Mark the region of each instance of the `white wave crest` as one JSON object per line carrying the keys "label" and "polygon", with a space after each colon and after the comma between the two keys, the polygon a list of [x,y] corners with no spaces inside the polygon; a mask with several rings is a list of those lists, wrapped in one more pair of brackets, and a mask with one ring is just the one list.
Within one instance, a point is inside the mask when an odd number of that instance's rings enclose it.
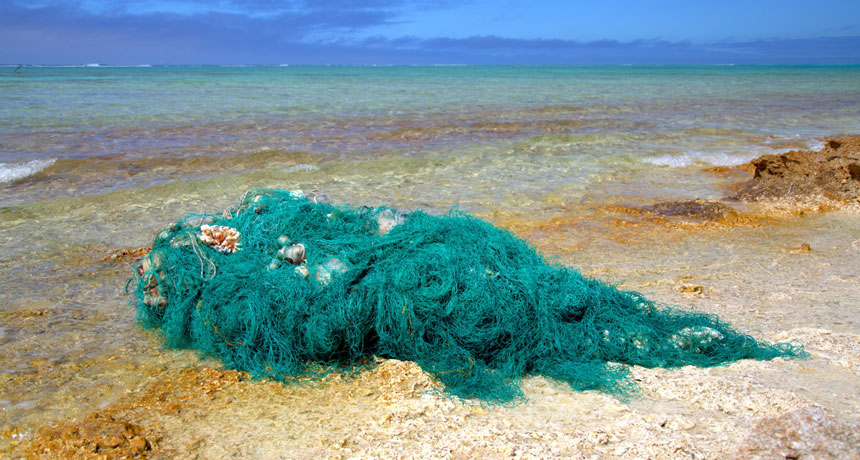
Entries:
{"label": "white wave crest", "polygon": [[686,167],[698,164],[707,164],[715,166],[734,166],[746,163],[760,156],[762,152],[739,152],[717,151],[710,152],[696,151],[686,151],[681,155],[669,154],[653,157],[642,158],[643,162],[659,166],[680,167]]}
{"label": "white wave crest", "polygon": [[314,171],[320,169],[316,165],[310,164],[296,164],[285,169],[284,171],[288,173],[303,171]]}
{"label": "white wave crest", "polygon": [[34,174],[52,165],[55,161],[55,159],[40,159],[22,163],[0,163],[0,183],[8,183]]}

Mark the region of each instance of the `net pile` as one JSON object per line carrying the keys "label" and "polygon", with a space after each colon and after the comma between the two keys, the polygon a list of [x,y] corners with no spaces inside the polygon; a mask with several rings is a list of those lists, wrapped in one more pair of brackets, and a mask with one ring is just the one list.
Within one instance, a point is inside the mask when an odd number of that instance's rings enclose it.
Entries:
{"label": "net pile", "polygon": [[319,375],[322,369],[356,369],[379,357],[414,361],[454,395],[494,403],[510,402],[523,397],[518,383],[523,375],[536,374],[567,382],[576,390],[596,389],[625,398],[637,392],[625,365],[653,367],[712,366],[747,358],[763,360],[804,355],[800,345],[767,343],[736,331],[715,316],[658,305],[638,293],[622,291],[603,282],[582,276],[577,270],[549,262],[524,241],[497,227],[458,211],[436,217],[418,211],[407,214],[388,208],[353,208],[328,204],[324,196],[277,190],[253,190],[222,215],[189,215],[157,235],[151,253],[137,265],[135,277],[138,318],[145,327],[158,328],[169,347],[189,347],[219,358],[230,368],[248,371],[254,376],[288,380],[296,376]]}

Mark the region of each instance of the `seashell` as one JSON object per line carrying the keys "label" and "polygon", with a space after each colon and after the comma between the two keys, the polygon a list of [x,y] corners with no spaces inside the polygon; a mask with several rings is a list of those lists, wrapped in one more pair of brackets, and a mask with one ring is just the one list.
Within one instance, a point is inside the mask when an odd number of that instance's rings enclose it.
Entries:
{"label": "seashell", "polygon": [[349,268],[347,264],[341,260],[336,258],[332,258],[327,260],[321,265],[326,268],[333,273],[345,273]]}
{"label": "seashell", "polygon": [[278,259],[289,262],[294,265],[302,265],[306,260],[305,251],[305,247],[302,243],[297,243],[281,248],[276,255]]}
{"label": "seashell", "polygon": [[151,271],[151,262],[149,256],[145,257],[141,261],[138,272],[142,275],[147,272]]}
{"label": "seashell", "polygon": [[229,253],[237,251],[241,248],[241,235],[239,231],[233,228],[225,226],[211,225],[205,224],[200,227],[199,239],[203,242],[209,245],[220,252]]}
{"label": "seashell", "polygon": [[238,205],[242,208],[247,208],[249,204],[257,203],[263,199],[268,194],[266,190],[248,190],[242,196],[239,201]]}
{"label": "seashell", "polygon": [[698,351],[698,346],[706,346],[715,341],[719,341],[724,339],[723,334],[712,328],[705,326],[683,328],[669,338],[676,348],[685,349],[690,349],[695,345]]}
{"label": "seashell", "polygon": [[326,286],[331,281],[332,275],[329,271],[319,266],[314,272],[314,277],[317,282],[322,286]]}
{"label": "seashell", "polygon": [[290,242],[290,238],[286,235],[281,235],[277,240],[279,244],[284,245],[288,244]]}
{"label": "seashell", "polygon": [[164,240],[168,239],[171,235],[172,233],[171,229],[165,229],[157,236],[157,240]]}
{"label": "seashell", "polygon": [[294,268],[295,272],[302,276],[302,277],[306,277],[310,274],[306,265],[301,265]]}
{"label": "seashell", "polygon": [[151,274],[147,274],[145,280],[144,285],[147,290],[151,291],[155,290],[155,293],[157,293],[157,289],[158,285],[156,278]]}
{"label": "seashell", "polygon": [[320,190],[315,189],[311,192],[313,195],[311,199],[314,203],[330,204],[331,202],[330,198],[326,194]]}
{"label": "seashell", "polygon": [[141,260],[138,270],[138,272],[141,276],[145,273],[149,272],[155,268],[158,268],[162,263],[162,258],[160,253],[156,251],[153,251]]}
{"label": "seashell", "polygon": [[167,299],[163,296],[158,294],[154,295],[146,294],[143,299],[143,303],[152,307],[157,307],[162,309],[166,307],[167,303]]}
{"label": "seashell", "polygon": [[322,263],[322,264],[315,268],[314,273],[314,277],[319,284],[323,286],[328,285],[334,275],[348,271],[348,266],[343,261],[336,259],[330,259]]}
{"label": "seashell", "polygon": [[268,265],[267,268],[269,270],[273,270],[278,268],[282,265],[280,261],[276,259],[272,259]]}
{"label": "seashell", "polygon": [[305,193],[301,190],[293,190],[289,192],[288,191],[288,196],[293,199],[302,199],[306,198],[306,197]]}
{"label": "seashell", "polygon": [[186,234],[182,234],[170,241],[170,246],[174,248],[179,248],[185,246],[191,245],[191,241]]}
{"label": "seashell", "polygon": [[651,347],[649,338],[646,335],[634,334],[630,336],[630,341],[632,345],[636,348],[640,350],[650,350]]}
{"label": "seashell", "polygon": [[379,236],[383,236],[396,226],[406,222],[407,214],[402,211],[398,210],[384,209],[377,214],[375,218],[378,224],[377,229]]}

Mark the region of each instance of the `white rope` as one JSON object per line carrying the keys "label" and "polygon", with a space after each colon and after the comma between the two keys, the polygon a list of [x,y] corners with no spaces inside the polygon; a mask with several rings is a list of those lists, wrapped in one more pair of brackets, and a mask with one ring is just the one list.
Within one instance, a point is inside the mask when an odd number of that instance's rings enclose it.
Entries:
{"label": "white rope", "polygon": [[[201,267],[200,275],[202,279],[210,279],[214,278],[217,272],[217,265],[209,258],[205,254],[200,246],[196,236],[189,233],[187,235],[190,239],[192,248],[200,263]],[[206,265],[204,262],[208,263],[211,273],[207,278],[205,270]]]}

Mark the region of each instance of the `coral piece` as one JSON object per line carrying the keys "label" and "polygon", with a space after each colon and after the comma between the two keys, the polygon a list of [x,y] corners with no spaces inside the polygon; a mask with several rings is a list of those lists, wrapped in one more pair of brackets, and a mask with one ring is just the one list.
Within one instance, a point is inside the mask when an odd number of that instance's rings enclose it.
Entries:
{"label": "coral piece", "polygon": [[281,248],[276,255],[278,259],[288,262],[294,265],[302,265],[306,260],[306,249],[304,245],[300,243],[297,243]]}
{"label": "coral piece", "polygon": [[211,246],[220,252],[229,253],[238,251],[241,247],[241,233],[237,230],[233,228],[225,226],[203,224],[200,228],[200,232],[199,239],[203,242]]}
{"label": "coral piece", "polygon": [[315,189],[311,191],[312,195],[311,202],[316,203],[330,204],[331,200],[325,192]]}

